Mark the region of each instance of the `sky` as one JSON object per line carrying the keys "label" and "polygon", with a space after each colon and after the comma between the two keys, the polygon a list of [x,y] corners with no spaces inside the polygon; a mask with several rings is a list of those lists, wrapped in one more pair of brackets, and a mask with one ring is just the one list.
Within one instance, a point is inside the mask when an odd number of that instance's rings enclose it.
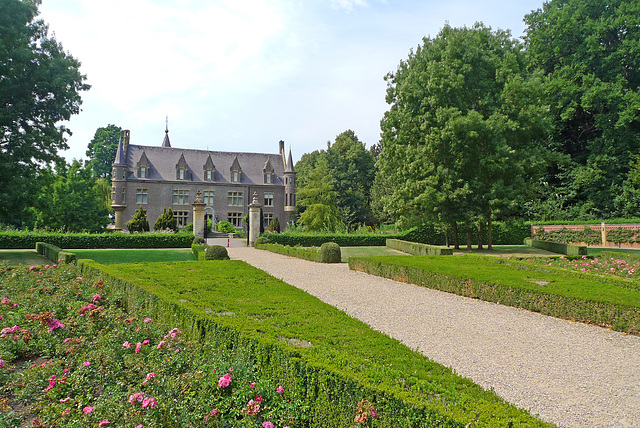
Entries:
{"label": "sky", "polygon": [[541,0],[110,0],[42,0],[39,18],[49,24],[49,30],[68,52],[82,63],[81,69],[92,89],[82,93],[82,111],[65,124],[74,133],[68,140],[69,149],[61,153],[67,160],[86,159],[85,152],[97,129],[112,124],[131,131],[131,144],[161,146],[167,121],[172,146],[181,148],[266,153],[278,153],[278,141],[283,140],[296,161],[305,153],[325,148],[343,131],[351,129],[368,148],[380,140],[380,121],[389,107],[385,101],[387,83],[383,80],[427,37],[435,38],[445,24],[455,27],[471,26],[478,21],[494,29],[510,30],[514,37],[521,37],[525,29],[524,15],[543,6]]}

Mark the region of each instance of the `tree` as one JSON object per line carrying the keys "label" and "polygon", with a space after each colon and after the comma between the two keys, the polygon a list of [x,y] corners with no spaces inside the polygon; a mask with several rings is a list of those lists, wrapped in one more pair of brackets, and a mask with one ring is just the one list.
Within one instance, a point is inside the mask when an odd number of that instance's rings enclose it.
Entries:
{"label": "tree", "polygon": [[557,196],[576,208],[572,213],[584,217],[602,217],[614,214],[614,193],[620,189],[631,164],[630,155],[640,151],[640,14],[640,2],[625,0],[551,0],[525,17],[527,27],[525,39],[531,67],[541,68],[546,76],[545,91],[555,122],[554,149],[569,158],[569,162],[560,159],[550,169],[547,180]]}
{"label": "tree", "polygon": [[24,217],[24,209],[32,204],[33,195],[37,193],[35,186],[38,171],[48,163],[61,160],[57,151],[67,149],[66,136],[72,134],[65,126],[56,124],[79,112],[81,101],[80,92],[90,89],[85,83],[86,77],[79,72],[80,62],[64,51],[62,45],[48,34],[48,28],[42,20],[37,20],[39,0],[3,0],[0,4],[0,181],[0,222],[19,223]]}
{"label": "tree", "polygon": [[309,173],[306,186],[297,191],[298,206],[302,212],[297,221],[311,231],[334,231],[342,224],[340,214],[336,205],[337,192],[334,189],[334,182],[330,174],[326,157],[320,157],[315,166]]}
{"label": "tree", "polygon": [[75,160],[70,165],[59,163],[55,172],[49,169],[43,170],[40,174],[40,181],[42,185],[33,205],[33,219],[37,222],[31,225],[50,229],[77,232],[85,231],[96,232],[104,231],[109,221],[108,215],[109,209],[105,207],[97,185],[90,169],[83,167],[79,161]]}
{"label": "tree", "polygon": [[371,195],[371,189],[375,176],[375,169],[373,156],[366,148],[364,143],[360,141],[354,131],[348,130],[336,136],[334,144],[328,146],[326,154],[335,189],[337,195],[336,204],[341,214],[343,222],[349,227],[370,221],[371,217],[370,201]]}
{"label": "tree", "polygon": [[134,215],[133,218],[126,223],[127,227],[131,233],[138,232],[149,232],[149,224],[147,219],[146,214],[141,205]]}
{"label": "tree", "polygon": [[386,212],[410,222],[437,221],[450,225],[457,239],[458,223],[468,227],[475,223],[488,221],[490,233],[492,220],[508,214],[519,206],[544,163],[546,138],[549,128],[547,108],[540,101],[541,77],[527,73],[522,47],[507,31],[493,31],[479,23],[472,28],[452,28],[446,25],[435,39],[423,38],[423,45],[410,53],[408,60],[401,62],[396,72],[388,75],[387,103],[392,106],[382,119],[381,151],[376,165],[384,177],[380,181],[390,190],[383,200]]}
{"label": "tree", "polygon": [[163,213],[158,218],[155,223],[154,227],[154,231],[169,230],[176,232],[178,231],[177,219],[174,217],[172,209],[170,207],[167,211],[166,207],[163,207]]}
{"label": "tree", "polygon": [[115,158],[120,138],[122,137],[122,129],[115,125],[110,124],[106,127],[102,127],[97,129],[92,140],[89,144],[86,153],[91,167],[98,178],[106,178],[111,184],[111,179],[112,165]]}

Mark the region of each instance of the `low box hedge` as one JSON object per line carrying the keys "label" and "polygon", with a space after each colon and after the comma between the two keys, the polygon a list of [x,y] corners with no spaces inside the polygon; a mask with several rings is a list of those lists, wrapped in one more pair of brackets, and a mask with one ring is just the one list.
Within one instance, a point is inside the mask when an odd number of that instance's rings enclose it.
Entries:
{"label": "low box hedge", "polygon": [[83,270],[99,273],[104,279],[104,287],[123,297],[122,304],[133,313],[143,305],[154,317],[174,324],[193,340],[212,341],[229,348],[241,347],[250,350],[259,369],[279,380],[290,398],[307,407],[308,426],[348,426],[353,424],[354,410],[360,400],[369,399],[379,412],[374,424],[379,427],[412,427],[517,426],[538,427],[553,426],[507,403],[493,392],[484,389],[383,334],[310,295],[240,261],[227,261],[139,264],[101,265],[88,261],[82,263]]}
{"label": "low box hedge", "polygon": [[206,257],[205,252],[205,248],[207,247],[200,245],[196,244],[192,244],[191,247],[192,251],[195,256],[197,260],[203,261]]}
{"label": "low box hedge", "polygon": [[537,240],[529,238],[524,240],[525,245],[535,248],[541,249],[552,252],[566,255],[570,256],[574,256],[587,255],[587,247],[571,244],[557,242]]}
{"label": "low box hedge", "polygon": [[54,263],[60,262],[69,263],[76,263],[76,255],[72,253],[65,251],[58,247],[54,245],[42,242],[37,242],[35,247],[37,252],[45,257]]}
{"label": "low box hedge", "polygon": [[129,234],[116,232],[101,234],[77,233],[53,233],[11,232],[0,232],[0,248],[7,249],[33,249],[37,242],[43,242],[67,249],[88,249],[111,248],[190,248],[193,238],[193,234],[183,233],[161,233]]}
{"label": "low box hedge", "polygon": [[285,245],[266,243],[261,243],[257,242],[255,245],[256,249],[264,250],[288,256],[316,262],[320,262],[319,248],[317,247],[305,248],[297,246],[293,247]]}
{"label": "low box hedge", "polygon": [[521,308],[555,317],[604,326],[635,335],[640,335],[640,294],[637,289],[618,280],[599,279],[593,275],[565,273],[560,268],[548,268],[489,256],[466,255],[442,258],[444,257],[423,256],[353,257],[349,259],[349,267],[354,270],[477,299]]}
{"label": "low box hedge", "polygon": [[453,249],[450,248],[412,242],[394,239],[386,239],[386,246],[392,249],[398,250],[409,254],[416,255],[453,255]]}

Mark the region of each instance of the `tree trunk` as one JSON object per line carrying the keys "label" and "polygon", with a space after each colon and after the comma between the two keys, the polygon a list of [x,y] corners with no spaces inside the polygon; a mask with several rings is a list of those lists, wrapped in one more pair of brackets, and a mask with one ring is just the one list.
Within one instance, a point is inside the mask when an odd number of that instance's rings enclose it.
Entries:
{"label": "tree trunk", "polygon": [[468,230],[467,233],[467,250],[471,251],[472,249],[472,243],[471,230]]}
{"label": "tree trunk", "polygon": [[491,210],[489,210],[488,223],[488,242],[487,246],[488,250],[492,250],[492,217]]}
{"label": "tree trunk", "polygon": [[450,241],[448,233],[446,231],[444,232],[445,238],[445,245],[448,247],[450,247]]}
{"label": "tree trunk", "polygon": [[482,234],[483,232],[483,222],[479,222],[478,225],[478,237],[477,235],[478,241],[478,250],[482,250],[483,248]]}
{"label": "tree trunk", "polygon": [[459,244],[458,231],[457,222],[453,222],[452,225],[453,232],[454,238],[454,249],[458,250],[460,249]]}

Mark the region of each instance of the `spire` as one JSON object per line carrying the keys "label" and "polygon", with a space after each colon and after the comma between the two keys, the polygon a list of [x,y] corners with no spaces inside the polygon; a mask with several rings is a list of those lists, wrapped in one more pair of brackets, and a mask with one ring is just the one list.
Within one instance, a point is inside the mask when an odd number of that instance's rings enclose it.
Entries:
{"label": "spire", "polygon": [[126,164],[125,156],[123,146],[123,139],[121,136],[120,138],[116,154],[115,159],[113,163],[115,165],[122,165]]}
{"label": "spire", "polygon": [[290,149],[287,160],[285,172],[295,172],[295,171],[292,158],[292,152],[290,147]]}
{"label": "spire", "polygon": [[171,147],[171,146],[168,133],[169,133],[168,126],[168,114],[166,117],[166,123],[165,136],[162,145],[162,147]]}

